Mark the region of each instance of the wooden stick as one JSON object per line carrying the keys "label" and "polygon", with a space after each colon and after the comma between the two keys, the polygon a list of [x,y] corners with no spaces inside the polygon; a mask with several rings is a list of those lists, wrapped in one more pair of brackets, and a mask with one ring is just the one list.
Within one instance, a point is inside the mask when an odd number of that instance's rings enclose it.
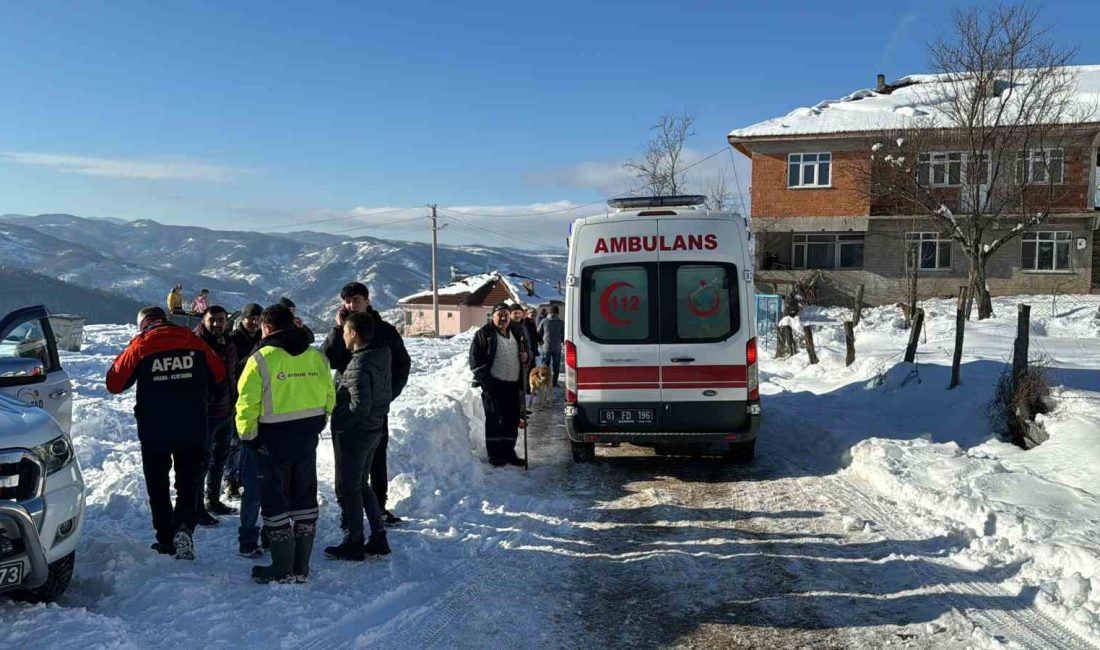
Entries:
{"label": "wooden stick", "polygon": [[846,344],[846,366],[850,366],[855,361],[855,340],[853,328],[853,323],[850,321],[846,321],[844,325]]}
{"label": "wooden stick", "polygon": [[967,311],[968,295],[969,291],[967,286],[961,286],[959,292],[957,305],[955,347],[953,356],[951,378],[949,386],[949,390],[958,386],[960,382],[960,366],[963,347],[965,326]]}
{"label": "wooden stick", "polygon": [[906,350],[904,361],[907,363],[913,363],[915,359],[915,355],[920,338],[921,330],[923,326],[924,318],[924,309],[918,308],[914,317],[909,340]]}
{"label": "wooden stick", "polygon": [[852,318],[853,325],[858,325],[859,321],[860,323],[864,291],[864,285],[862,284],[858,286],[857,293],[853,307],[853,320]]}
{"label": "wooden stick", "polygon": [[819,362],[814,345],[812,328],[807,324],[803,329],[809,361],[811,365],[817,365]]}

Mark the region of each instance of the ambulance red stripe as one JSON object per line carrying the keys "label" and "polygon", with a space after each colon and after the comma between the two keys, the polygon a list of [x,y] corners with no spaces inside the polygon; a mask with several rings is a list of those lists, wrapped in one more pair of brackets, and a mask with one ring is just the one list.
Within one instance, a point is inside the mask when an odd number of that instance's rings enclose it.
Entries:
{"label": "ambulance red stripe", "polygon": [[578,390],[614,390],[667,388],[672,389],[701,388],[737,388],[747,386],[747,367],[742,365],[710,365],[706,366],[632,366],[591,367],[577,368]]}

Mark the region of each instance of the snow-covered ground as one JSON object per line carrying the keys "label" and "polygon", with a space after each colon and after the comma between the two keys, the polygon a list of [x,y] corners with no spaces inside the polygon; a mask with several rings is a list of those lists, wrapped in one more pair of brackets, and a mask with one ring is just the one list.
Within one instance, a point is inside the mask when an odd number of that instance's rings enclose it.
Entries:
{"label": "snow-covered ground", "polygon": [[1032,352],[1052,360],[1057,409],[1044,419],[1051,439],[1027,453],[991,437],[985,409],[1013,345],[1017,299],[998,299],[994,320],[968,323],[961,387],[947,391],[954,326],[953,301],[926,301],[926,337],[914,366],[900,363],[907,333],[895,308],[867,309],[857,330],[857,363],[843,365],[842,309],[810,309],[802,322],[813,325],[821,364],[809,366],[804,356],[761,362],[765,415],[757,462],[749,468],[726,468],[688,459],[635,458],[640,450],[615,450],[604,464],[574,468],[549,414],[532,442],[532,471],[491,469],[483,463],[480,402],[464,368],[469,335],[443,341],[407,339],[416,372],[391,414],[391,506],[410,520],[391,534],[394,555],[357,566],[324,560],[319,549],[337,537],[331,446],[325,439],[318,450],[323,514],[310,584],[257,586],[248,579],[249,561],[236,557],[236,518],[197,532],[198,560],[182,564],[149,551],[152,534],[132,415],[133,393],[110,397],[101,383],[109,363],[134,332],[127,326],[88,328],[83,352],[62,359],[75,380],[74,439],[89,486],[89,513],[72,588],[57,605],[33,606],[0,600],[0,647],[562,647],[687,645],[853,646],[1100,647],[1100,323],[1095,318],[1099,297],[1032,298]]}

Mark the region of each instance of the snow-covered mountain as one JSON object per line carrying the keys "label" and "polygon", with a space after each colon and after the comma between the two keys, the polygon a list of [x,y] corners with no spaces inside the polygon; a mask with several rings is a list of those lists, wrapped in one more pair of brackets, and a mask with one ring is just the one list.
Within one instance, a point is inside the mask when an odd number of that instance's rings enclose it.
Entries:
{"label": "snow-covered mountain", "polygon": [[[380,310],[394,306],[398,298],[418,291],[430,285],[431,251],[429,244],[308,232],[271,234],[166,225],[150,220],[127,222],[111,219],[90,219],[60,213],[34,216],[6,215],[0,218],[0,265],[31,270],[75,284],[118,293],[136,300],[160,305],[172,284],[181,283],[188,299],[201,288],[209,288],[215,301],[233,309],[249,301],[264,303],[286,294],[297,303],[302,316],[324,322],[336,304],[339,288],[350,280],[363,280],[372,290],[372,300]],[[566,250],[537,252],[498,248],[440,246],[439,263],[440,283],[446,283],[450,266],[467,273],[501,269],[552,282],[564,277]]]}

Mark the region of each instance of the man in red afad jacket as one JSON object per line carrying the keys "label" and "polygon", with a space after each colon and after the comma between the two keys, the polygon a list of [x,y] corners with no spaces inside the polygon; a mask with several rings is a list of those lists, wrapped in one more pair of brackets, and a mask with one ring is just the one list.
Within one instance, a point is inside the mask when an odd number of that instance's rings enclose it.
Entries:
{"label": "man in red afad jacket", "polygon": [[[193,530],[196,524],[199,478],[203,466],[205,446],[208,433],[208,399],[211,392],[226,376],[223,362],[205,342],[186,328],[170,324],[163,310],[157,307],[144,307],[137,314],[139,333],[115,360],[106,377],[106,389],[113,394],[121,393],[136,383],[137,387],[134,411],[141,448],[144,474],[157,541],[151,547],[160,553],[174,555],[178,559],[194,560]],[[169,489],[169,471],[175,466],[176,503],[173,511]]]}

